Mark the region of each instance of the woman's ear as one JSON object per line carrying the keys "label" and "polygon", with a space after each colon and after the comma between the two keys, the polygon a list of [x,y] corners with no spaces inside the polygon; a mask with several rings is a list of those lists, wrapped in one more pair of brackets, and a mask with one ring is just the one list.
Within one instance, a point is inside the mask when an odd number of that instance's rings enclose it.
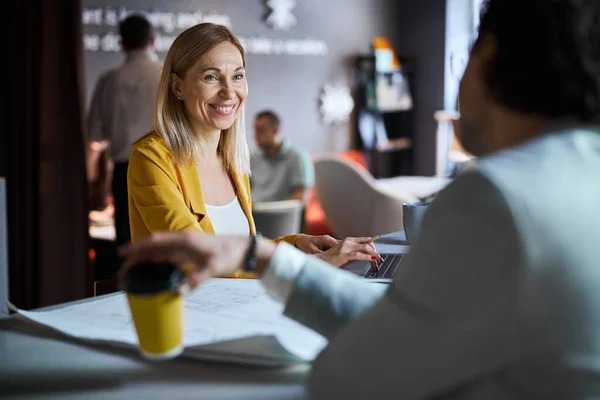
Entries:
{"label": "woman's ear", "polygon": [[177,98],[181,100],[183,98],[182,89],[182,85],[181,80],[177,74],[171,72],[170,77],[170,88],[173,93]]}

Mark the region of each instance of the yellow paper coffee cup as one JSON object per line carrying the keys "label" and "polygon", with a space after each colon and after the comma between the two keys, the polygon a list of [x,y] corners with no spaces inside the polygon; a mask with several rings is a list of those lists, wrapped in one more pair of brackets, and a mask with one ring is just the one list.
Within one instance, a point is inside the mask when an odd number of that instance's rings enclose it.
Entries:
{"label": "yellow paper coffee cup", "polygon": [[179,356],[183,351],[183,297],[177,293],[177,288],[183,275],[175,265],[163,263],[143,263],[135,266],[124,276],[124,283],[128,302],[138,339],[139,347],[142,356],[151,360],[166,360]]}

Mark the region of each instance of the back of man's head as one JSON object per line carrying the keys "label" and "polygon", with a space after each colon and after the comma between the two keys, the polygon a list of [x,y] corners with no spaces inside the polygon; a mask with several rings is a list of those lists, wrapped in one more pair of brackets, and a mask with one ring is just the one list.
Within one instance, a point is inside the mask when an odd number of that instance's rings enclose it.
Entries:
{"label": "back of man's head", "polygon": [[271,127],[275,129],[279,129],[281,122],[279,116],[274,112],[270,110],[263,110],[255,115],[255,120],[263,119],[267,120]]}
{"label": "back of man's head", "polygon": [[152,26],[148,20],[141,15],[136,14],[128,17],[120,23],[119,27],[121,38],[121,44],[126,51],[138,50],[146,47],[152,43],[153,39],[153,31]]}
{"label": "back of man's head", "polygon": [[[495,43],[495,55],[483,77],[494,101],[517,112],[551,118],[572,118],[582,121],[596,120],[600,115],[600,0],[488,0],[484,2],[479,38],[485,35],[492,37]],[[479,39],[474,45],[474,50],[481,44]]]}

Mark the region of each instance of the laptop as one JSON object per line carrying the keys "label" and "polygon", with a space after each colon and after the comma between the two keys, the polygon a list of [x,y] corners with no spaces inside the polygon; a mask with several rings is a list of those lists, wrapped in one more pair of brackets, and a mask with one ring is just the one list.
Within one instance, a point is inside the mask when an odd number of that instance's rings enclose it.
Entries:
{"label": "laptop", "polygon": [[378,271],[374,271],[370,262],[364,261],[355,261],[347,265],[344,269],[355,274],[367,279],[374,280],[380,282],[391,282],[401,263],[404,257],[404,254],[381,254],[381,256],[384,260],[383,263],[378,263]]}
{"label": "laptop", "polygon": [[376,247],[380,248],[380,254],[384,261],[378,264],[378,271],[374,271],[370,262],[366,261],[356,261],[352,262],[345,267],[343,269],[367,279],[377,282],[387,283],[391,282],[394,276],[398,270],[408,250],[407,244],[402,233],[396,233],[383,236],[379,240],[375,242]]}

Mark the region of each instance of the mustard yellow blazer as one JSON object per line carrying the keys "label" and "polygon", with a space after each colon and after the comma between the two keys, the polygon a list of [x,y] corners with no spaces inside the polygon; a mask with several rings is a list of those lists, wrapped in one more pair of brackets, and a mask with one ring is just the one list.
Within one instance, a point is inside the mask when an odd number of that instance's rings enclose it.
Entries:
{"label": "mustard yellow blazer", "polygon": [[[128,197],[130,228],[132,241],[149,235],[153,232],[166,231],[198,230],[207,233],[214,234],[214,229],[207,214],[197,167],[193,161],[185,165],[178,165],[172,160],[171,153],[164,140],[155,133],[151,133],[134,144],[131,152],[128,169]],[[256,231],[251,211],[251,195],[248,175],[241,175],[232,168],[230,172],[240,204],[248,220],[249,228],[253,235]],[[294,244],[296,235],[276,239],[277,242],[282,240]],[[235,277],[251,277],[240,271]]]}

